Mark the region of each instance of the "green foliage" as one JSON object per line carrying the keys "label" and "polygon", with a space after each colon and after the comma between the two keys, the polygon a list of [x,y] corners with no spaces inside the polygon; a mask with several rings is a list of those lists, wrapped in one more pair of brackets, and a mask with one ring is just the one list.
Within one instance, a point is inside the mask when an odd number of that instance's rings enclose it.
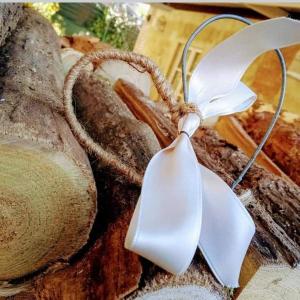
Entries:
{"label": "green foliage", "polygon": [[113,14],[110,7],[102,7],[102,14],[98,16],[91,21],[87,23],[87,27],[90,32],[104,42],[110,44],[114,47],[119,48],[126,50],[133,50],[134,45],[139,31],[137,26],[128,20],[125,16],[121,17]]}
{"label": "green foliage", "polygon": [[29,3],[25,5],[32,8],[33,8],[36,10],[46,18],[50,20],[53,15],[59,10],[59,3],[41,3],[35,2],[33,3]]}
{"label": "green foliage", "polygon": [[53,16],[58,12],[60,8],[60,4],[58,3],[40,3],[34,2],[36,3],[26,3],[25,6],[30,7],[36,10],[42,15],[49,20],[52,24],[57,33],[61,35],[62,33],[62,28],[59,22],[55,22],[57,21],[53,20]]}
{"label": "green foliage", "polygon": [[51,22],[54,24],[59,24],[60,29],[60,35],[64,36],[62,35],[70,36],[74,34],[79,35],[88,35],[90,34],[89,30],[85,27],[77,24],[77,23],[70,19],[61,15],[62,14],[56,13],[51,18]]}
{"label": "green foliage", "polygon": [[27,5],[32,7],[40,12],[44,16],[51,21],[58,34],[63,35],[83,34],[92,35],[98,37],[101,41],[109,44],[116,48],[130,51],[133,50],[136,39],[138,35],[139,29],[136,21],[128,16],[125,9],[119,9],[118,12],[114,11],[114,7],[101,4],[89,3],[31,3]]}

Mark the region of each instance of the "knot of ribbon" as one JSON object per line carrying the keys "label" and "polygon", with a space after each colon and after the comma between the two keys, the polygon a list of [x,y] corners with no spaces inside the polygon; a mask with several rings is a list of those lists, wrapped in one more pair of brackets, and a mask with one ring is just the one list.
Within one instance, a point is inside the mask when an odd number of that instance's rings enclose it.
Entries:
{"label": "knot of ribbon", "polygon": [[196,113],[200,120],[200,124],[198,125],[202,124],[203,120],[204,120],[201,112],[196,104],[192,102],[187,103],[185,102],[181,103],[180,103],[173,108],[171,109],[172,119],[176,122],[178,123],[181,118],[190,113]]}
{"label": "knot of ribbon", "polygon": [[145,172],[140,197],[137,204],[126,236],[125,247],[144,257],[173,274],[180,274],[188,268],[198,246],[212,271],[221,284],[230,287],[237,287],[240,270],[245,255],[255,231],[255,226],[251,217],[232,189],[215,173],[198,163],[190,138],[200,125],[207,118],[240,112],[250,107],[256,99],[256,94],[240,81],[247,68],[256,57],[267,51],[300,43],[300,22],[289,18],[277,18],[256,23],[246,27],[216,46],[199,62],[190,79],[187,103],[174,108],[175,117],[179,117],[178,128],[179,134],[172,144],[155,154],[149,163]]}

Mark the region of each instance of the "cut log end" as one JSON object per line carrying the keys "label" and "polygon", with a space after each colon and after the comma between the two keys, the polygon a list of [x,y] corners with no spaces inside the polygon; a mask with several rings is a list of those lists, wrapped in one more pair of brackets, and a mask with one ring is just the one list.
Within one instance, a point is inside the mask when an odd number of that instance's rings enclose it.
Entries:
{"label": "cut log end", "polygon": [[281,300],[282,299],[289,300],[300,299],[300,288],[299,284],[300,280],[300,268],[292,269],[288,266],[267,266],[269,265],[261,267],[247,285],[239,296],[237,300],[249,300],[254,299],[258,300],[267,299]]}
{"label": "cut log end", "polygon": [[83,175],[81,169],[75,165],[73,161],[62,152],[47,152],[31,147],[11,143],[7,144],[1,143],[0,148],[0,175],[2,179],[0,185],[0,280],[6,280],[21,277],[37,270],[56,260],[68,258],[86,243],[95,212],[95,202],[89,200],[95,196],[88,178]]}
{"label": "cut log end", "polygon": [[172,299],[194,299],[217,300],[226,299],[228,295],[229,290],[223,289],[221,285],[217,284],[214,278],[203,263],[202,257],[201,259],[199,255],[196,255],[189,269],[183,275],[173,275],[162,270],[154,266],[144,268],[144,284],[136,292],[131,294],[128,298],[129,300],[161,299],[169,299],[168,296]]}
{"label": "cut log end", "polygon": [[189,299],[194,299],[217,300],[221,300],[222,298],[221,296],[203,287],[196,285],[184,285],[182,286],[177,286],[165,287],[151,292],[141,293],[136,297],[130,299],[141,300],[159,300],[170,299],[174,300]]}

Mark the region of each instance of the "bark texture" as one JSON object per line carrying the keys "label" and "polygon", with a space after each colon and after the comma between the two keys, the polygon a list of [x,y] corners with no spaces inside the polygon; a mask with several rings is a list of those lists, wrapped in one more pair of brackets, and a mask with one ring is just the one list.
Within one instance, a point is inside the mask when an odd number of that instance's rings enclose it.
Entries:
{"label": "bark texture", "polygon": [[[260,140],[254,141],[253,139],[247,132],[239,121],[236,116],[227,116],[219,118],[219,119],[215,126],[215,128],[220,136],[230,143],[238,147],[244,153],[250,158],[253,154],[258,145],[257,143],[260,143]],[[292,182],[292,179],[278,167],[264,151],[261,151],[256,159],[256,164],[263,168],[267,171],[283,178],[287,180]]]}
{"label": "bark texture", "polygon": [[0,47],[4,45],[6,38],[9,37],[16,27],[19,20],[23,13],[22,4],[5,3],[1,3],[0,6]]}
{"label": "bark texture", "polygon": [[[34,272],[45,269],[56,262],[67,260],[87,242],[96,211],[96,188],[88,158],[73,136],[64,118],[57,112],[62,106],[62,98],[63,74],[59,50],[59,41],[50,23],[30,9],[24,9],[23,15],[18,24],[16,29],[0,50],[2,59],[0,68],[0,139],[0,280],[6,281],[23,277],[13,283],[23,282]],[[2,283],[2,287],[9,285]]]}
{"label": "bark texture", "polygon": [[[300,118],[295,117],[289,120],[287,114],[283,113],[274,128],[271,136],[264,148],[264,151],[296,184],[300,185],[300,163],[299,165],[300,157]],[[257,109],[253,109],[246,113],[240,115],[239,120],[246,131],[253,139],[254,141],[258,142],[263,136],[268,127],[273,116],[273,111],[266,110],[262,107],[257,107]]]}

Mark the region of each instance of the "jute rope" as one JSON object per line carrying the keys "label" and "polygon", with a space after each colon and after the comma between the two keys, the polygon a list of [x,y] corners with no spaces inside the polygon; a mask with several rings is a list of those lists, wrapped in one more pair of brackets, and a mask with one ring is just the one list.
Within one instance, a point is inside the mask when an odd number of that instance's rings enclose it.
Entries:
{"label": "jute rope", "polygon": [[172,88],[155,63],[145,56],[130,52],[125,52],[111,49],[90,53],[80,59],[67,74],[64,85],[63,94],[63,101],[65,116],[74,134],[83,147],[89,152],[93,153],[104,163],[112,167],[121,174],[126,176],[132,183],[141,185],[143,177],[121,161],[117,156],[106,151],[97,143],[91,138],[79,122],[74,111],[72,95],[74,85],[82,70],[87,67],[90,63],[96,64],[104,60],[121,60],[130,64],[136,65],[148,72],[162,100],[167,104],[172,116],[172,120],[177,122],[180,117],[190,112],[196,113],[201,116],[196,105],[189,103],[184,103],[178,104],[173,93]]}

